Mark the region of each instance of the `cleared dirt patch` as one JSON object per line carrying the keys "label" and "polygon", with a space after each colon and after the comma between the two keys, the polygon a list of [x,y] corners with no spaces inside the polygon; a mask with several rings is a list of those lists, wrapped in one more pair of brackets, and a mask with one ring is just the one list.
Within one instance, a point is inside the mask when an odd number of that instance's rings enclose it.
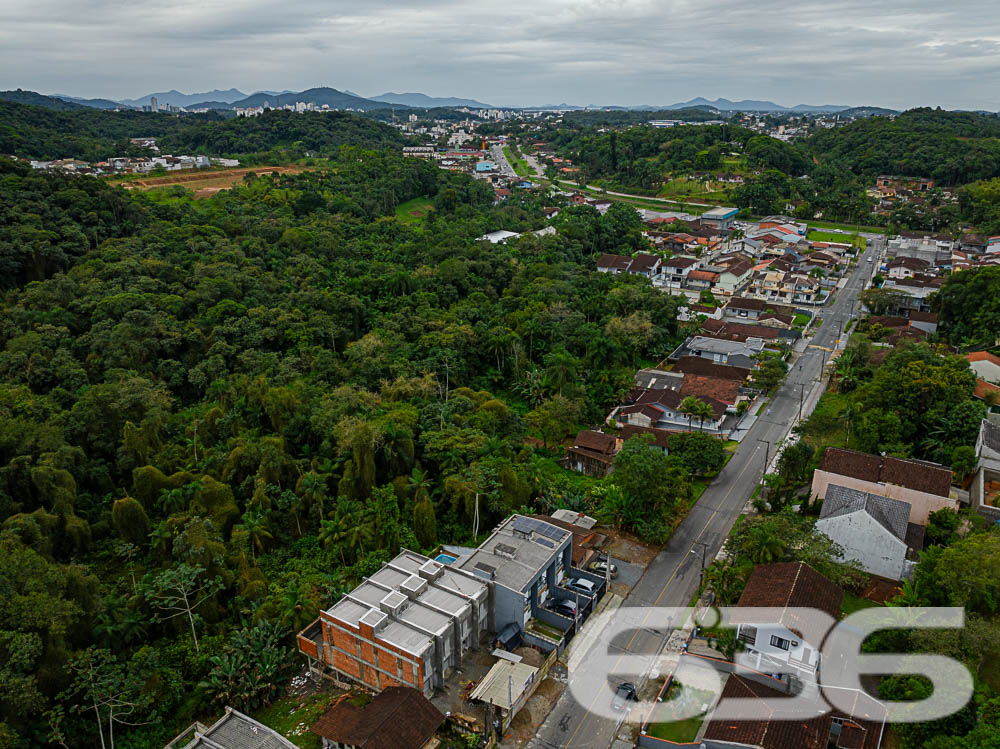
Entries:
{"label": "cleared dirt patch", "polygon": [[157,177],[149,177],[137,180],[118,182],[126,189],[148,190],[179,185],[194,191],[196,198],[203,198],[242,182],[247,174],[265,175],[273,173],[298,173],[309,170],[307,166],[291,165],[289,166],[266,166],[221,170],[201,171]]}

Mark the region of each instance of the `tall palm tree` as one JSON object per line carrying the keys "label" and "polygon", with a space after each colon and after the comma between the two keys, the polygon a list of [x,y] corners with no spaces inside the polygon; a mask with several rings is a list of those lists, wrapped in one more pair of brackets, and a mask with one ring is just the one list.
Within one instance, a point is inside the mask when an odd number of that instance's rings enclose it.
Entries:
{"label": "tall palm tree", "polygon": [[298,632],[308,625],[312,619],[316,608],[315,603],[305,590],[301,582],[296,581],[285,590],[281,600],[281,623],[286,626],[294,632]]}
{"label": "tall palm tree", "polygon": [[686,396],[681,402],[678,408],[678,412],[686,415],[688,420],[689,432],[691,428],[691,422],[698,409],[700,401],[695,396]]}
{"label": "tall palm tree", "polygon": [[255,561],[255,553],[257,550],[264,551],[268,543],[274,539],[267,527],[267,522],[265,516],[260,512],[246,512],[242,517],[242,523],[240,527],[247,532],[251,550],[252,561]]}
{"label": "tall palm tree", "polygon": [[327,486],[328,474],[312,470],[301,475],[296,486],[296,493],[304,499],[312,506],[316,506],[320,521],[324,516],[324,503],[327,493]]}
{"label": "tall palm tree", "polygon": [[544,356],[545,372],[544,378],[547,386],[551,392],[562,395],[566,385],[576,379],[578,360],[571,354],[561,347]]}
{"label": "tall palm tree", "polygon": [[339,554],[342,564],[347,565],[344,555],[344,547],[347,536],[347,529],[339,522],[335,520],[321,519],[319,531],[317,538],[320,544],[326,548],[335,547]]}
{"label": "tall palm tree", "polygon": [[786,541],[776,534],[772,529],[759,525],[752,528],[748,534],[747,549],[749,559],[756,564],[766,564],[781,561],[787,549]]}
{"label": "tall palm tree", "polygon": [[414,467],[407,481],[407,485],[414,503],[419,502],[430,493],[432,485],[427,473],[418,467]]}
{"label": "tall palm tree", "polygon": [[704,401],[698,400],[692,411],[692,414],[699,419],[699,428],[702,432],[704,420],[713,418],[715,414],[714,410],[711,405]]}

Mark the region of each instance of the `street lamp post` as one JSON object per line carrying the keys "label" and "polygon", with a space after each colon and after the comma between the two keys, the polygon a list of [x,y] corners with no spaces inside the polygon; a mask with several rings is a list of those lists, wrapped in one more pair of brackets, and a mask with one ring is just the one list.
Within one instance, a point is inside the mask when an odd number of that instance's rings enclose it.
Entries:
{"label": "street lamp post", "polygon": [[[700,571],[699,587],[698,591],[700,596],[702,594],[704,587],[704,574],[707,563],[707,551],[708,547],[706,543],[697,541],[694,542],[694,546],[702,546],[702,561]],[[689,550],[689,554],[697,554],[694,548]]]}

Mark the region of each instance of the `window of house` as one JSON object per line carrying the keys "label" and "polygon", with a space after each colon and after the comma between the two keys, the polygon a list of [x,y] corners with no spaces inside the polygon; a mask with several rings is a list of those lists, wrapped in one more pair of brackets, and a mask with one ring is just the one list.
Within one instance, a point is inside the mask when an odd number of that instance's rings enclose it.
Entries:
{"label": "window of house", "polygon": [[790,641],[786,639],[779,637],[773,634],[770,638],[770,643],[772,647],[778,648],[782,650],[789,650],[790,646]]}

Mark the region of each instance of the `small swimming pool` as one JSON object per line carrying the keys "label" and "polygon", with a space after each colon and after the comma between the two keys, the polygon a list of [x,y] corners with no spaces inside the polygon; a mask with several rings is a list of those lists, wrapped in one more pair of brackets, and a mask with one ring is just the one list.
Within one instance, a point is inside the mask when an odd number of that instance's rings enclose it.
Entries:
{"label": "small swimming pool", "polygon": [[450,564],[456,561],[457,557],[442,553],[435,556],[435,561],[439,562],[443,564]]}

